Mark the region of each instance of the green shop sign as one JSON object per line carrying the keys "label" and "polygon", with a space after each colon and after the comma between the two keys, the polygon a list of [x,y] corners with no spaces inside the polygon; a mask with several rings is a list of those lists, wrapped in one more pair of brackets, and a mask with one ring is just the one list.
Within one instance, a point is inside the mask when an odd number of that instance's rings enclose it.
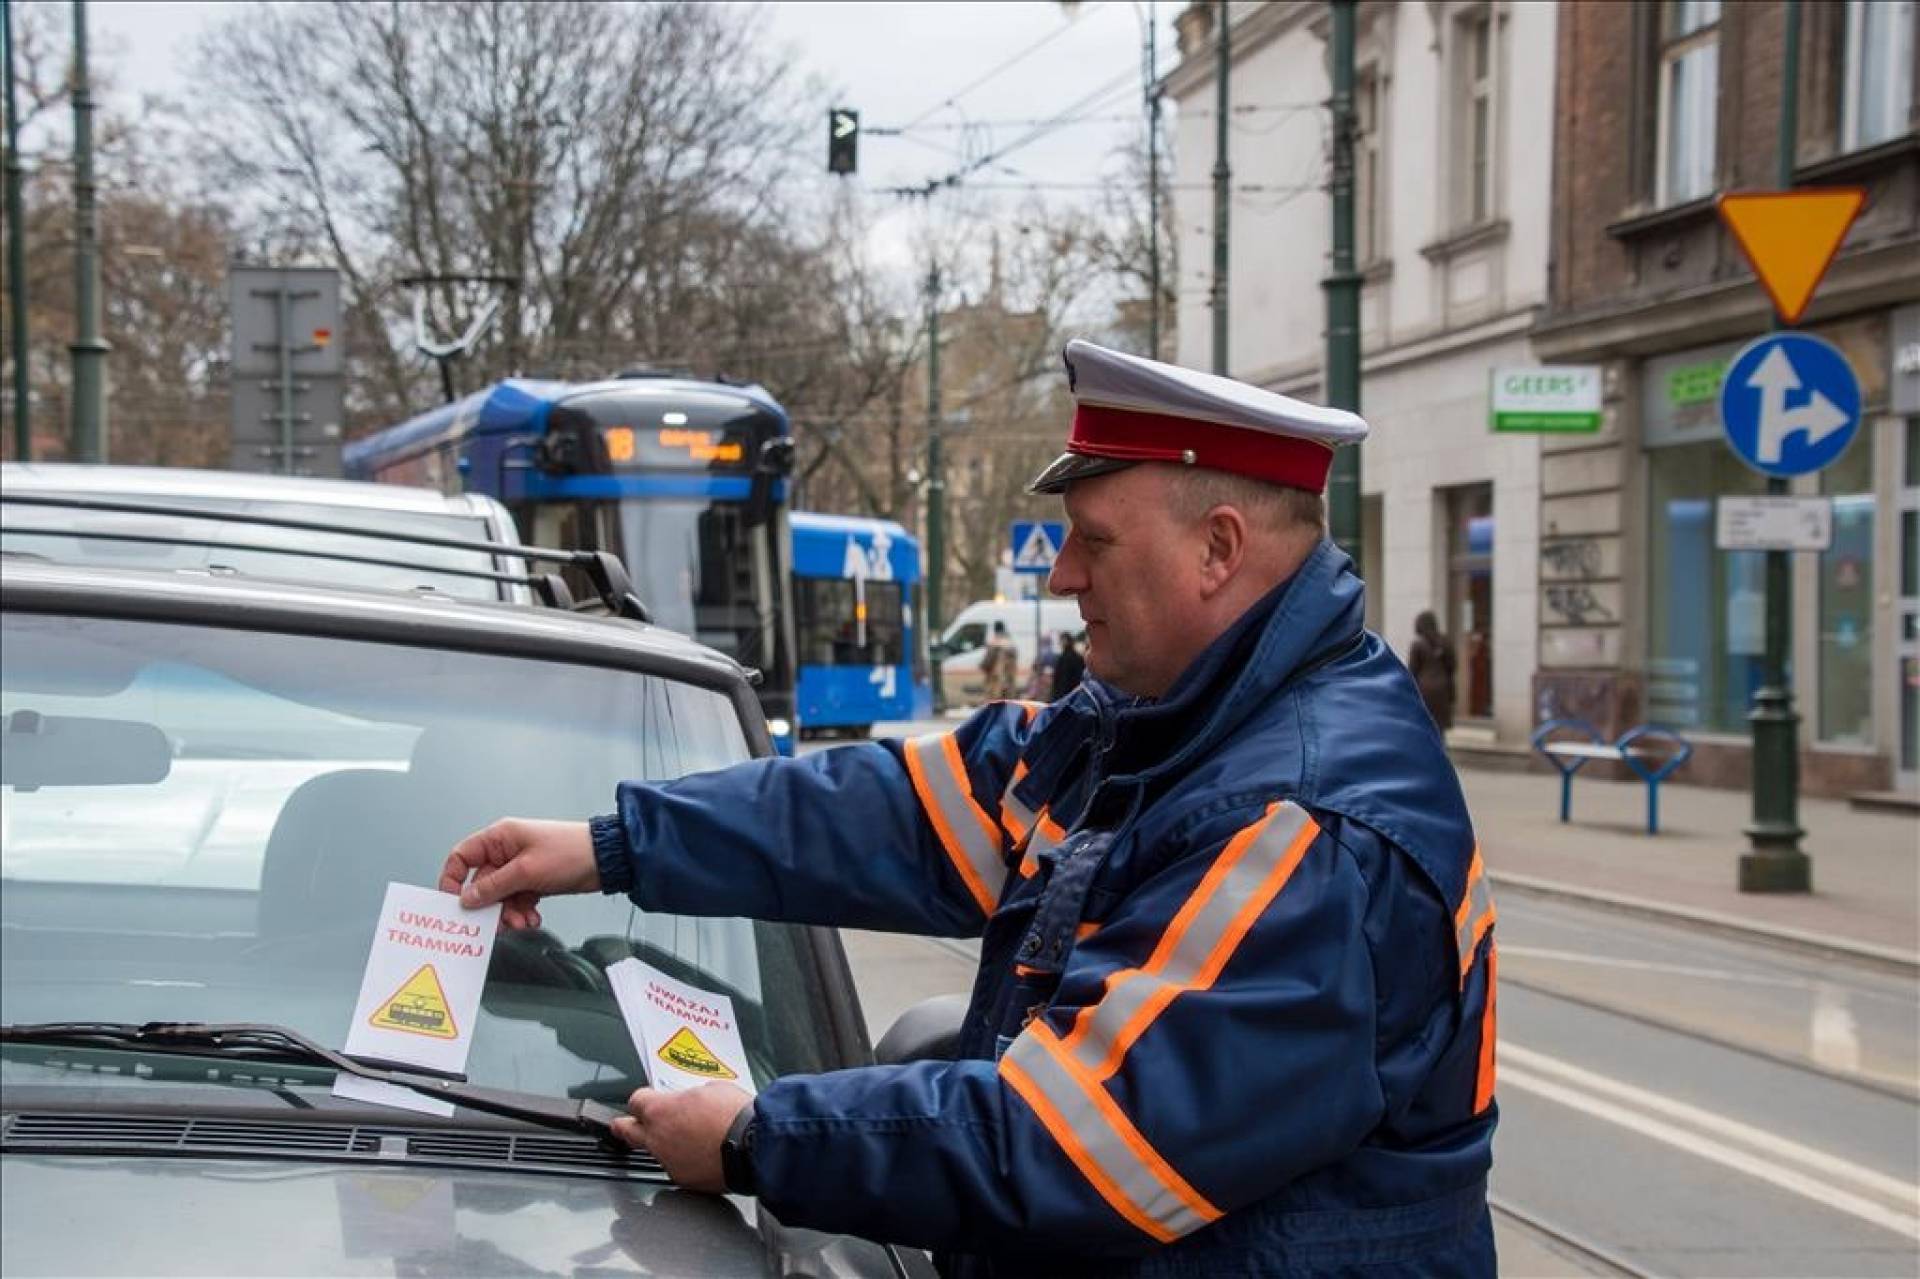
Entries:
{"label": "green shop sign", "polygon": [[1597,433],[1602,423],[1601,396],[1601,369],[1597,366],[1543,366],[1493,369],[1490,398],[1492,430],[1499,432]]}

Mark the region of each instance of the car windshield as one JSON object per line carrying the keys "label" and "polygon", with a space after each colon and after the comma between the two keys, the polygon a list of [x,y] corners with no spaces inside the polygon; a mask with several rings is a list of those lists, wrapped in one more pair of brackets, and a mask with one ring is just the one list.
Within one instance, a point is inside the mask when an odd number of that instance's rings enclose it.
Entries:
{"label": "car windshield", "polygon": [[[613,668],[293,634],[17,612],[6,617],[0,696],[5,783],[0,800],[0,1019],[11,1024],[70,1020],[275,1022],[339,1048],[345,1041],[387,883],[432,886],[453,842],[501,815],[575,820],[610,809],[620,779],[666,779],[744,759],[749,753],[734,703],[717,690]],[[620,896],[580,895],[542,903],[543,929],[500,933],[465,1069],[473,1083],[618,1103],[645,1079],[603,969],[634,956],[682,981],[732,999],[756,1078],[830,1067],[819,1029],[823,981],[798,930],[731,919],[696,919],[641,912]],[[46,1050],[9,1045],[1,1077],[12,1083],[99,1085],[103,1077],[52,1070]]]}
{"label": "car windshield", "polygon": [[[524,563],[475,552],[390,541],[347,533],[325,533],[195,517],[194,510],[275,516],[385,532],[493,541],[485,521],[477,517],[284,501],[112,494],[128,501],[179,508],[179,516],[120,513],[10,503],[6,508],[6,527],[0,530],[0,551],[63,563],[170,570],[226,570],[242,574],[338,585],[406,590],[423,588],[459,598],[491,600],[503,598],[502,585],[492,580],[433,571],[436,567],[521,573]],[[390,567],[328,557],[336,555],[399,559],[421,567]],[[73,536],[75,529],[130,535],[126,539]],[[185,544],[131,541],[132,534],[181,539]],[[298,548],[302,553],[240,549],[236,545]]]}

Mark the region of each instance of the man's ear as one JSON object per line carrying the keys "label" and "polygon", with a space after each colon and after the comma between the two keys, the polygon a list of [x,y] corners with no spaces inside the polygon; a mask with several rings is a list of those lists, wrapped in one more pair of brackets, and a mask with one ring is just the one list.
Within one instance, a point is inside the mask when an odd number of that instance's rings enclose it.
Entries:
{"label": "man's ear", "polygon": [[1209,598],[1226,587],[1238,573],[1247,556],[1249,532],[1246,518],[1238,508],[1224,504],[1213,507],[1204,517],[1203,530],[1205,538],[1204,555],[1201,569],[1203,594]]}

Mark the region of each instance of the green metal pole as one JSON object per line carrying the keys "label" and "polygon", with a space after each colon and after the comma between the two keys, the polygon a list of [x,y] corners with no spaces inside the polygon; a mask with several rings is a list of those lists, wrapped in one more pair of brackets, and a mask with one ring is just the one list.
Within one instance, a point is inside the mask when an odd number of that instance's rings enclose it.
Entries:
{"label": "green metal pole", "polygon": [[1230,13],[1227,0],[1219,0],[1216,7],[1218,31],[1216,46],[1216,161],[1212,172],[1214,202],[1212,304],[1212,372],[1223,375],[1228,373],[1228,266],[1230,185],[1229,140],[1230,107],[1229,80],[1231,60],[1230,33]]}
{"label": "green metal pole", "polygon": [[75,260],[77,336],[70,348],[72,375],[71,436],[75,461],[100,463],[107,460],[107,428],[105,402],[106,359],[109,348],[100,333],[99,257],[95,178],[93,170],[91,118],[93,110],[88,71],[85,0],[73,0],[74,60],[72,95],[75,137]]}
{"label": "green metal pole", "polygon": [[[1752,727],[1752,822],[1746,829],[1751,848],[1739,858],[1738,887],[1743,892],[1811,892],[1811,858],[1798,846],[1804,832],[1798,821],[1798,715],[1794,707],[1788,672],[1791,644],[1791,563],[1789,551],[1765,551],[1766,609],[1762,686],[1756,691],[1749,721]],[[1784,0],[1785,38],[1784,79],[1777,151],[1777,188],[1788,191],[1794,185],[1801,16],[1799,0]],[[1770,477],[1766,485],[1769,495],[1786,495],[1790,489],[1786,479]],[[1775,331],[1789,328],[1776,314]]]}
{"label": "green metal pole", "polygon": [[25,233],[23,203],[24,169],[19,155],[14,57],[13,13],[11,0],[0,0],[0,26],[4,27],[6,142],[5,164],[9,309],[13,371],[15,458],[26,462],[32,458],[30,419],[30,358],[25,270]]}
{"label": "green metal pole", "polygon": [[[1359,313],[1361,278],[1355,269],[1354,141],[1355,7],[1353,0],[1331,0],[1332,148],[1331,181],[1332,213],[1332,269],[1323,283],[1327,307],[1326,399],[1330,406],[1358,412],[1360,405],[1360,356]],[[1360,453],[1357,446],[1336,450],[1328,487],[1330,534],[1358,565],[1362,563],[1361,480]]]}
{"label": "green metal pole", "polygon": [[[942,452],[939,359],[940,274],[936,263],[930,270],[927,283],[928,297],[927,519],[927,571],[928,631],[930,638],[938,635],[945,620],[943,603],[945,567],[944,505],[945,485]],[[932,674],[936,709],[944,710],[943,683],[937,670]]]}

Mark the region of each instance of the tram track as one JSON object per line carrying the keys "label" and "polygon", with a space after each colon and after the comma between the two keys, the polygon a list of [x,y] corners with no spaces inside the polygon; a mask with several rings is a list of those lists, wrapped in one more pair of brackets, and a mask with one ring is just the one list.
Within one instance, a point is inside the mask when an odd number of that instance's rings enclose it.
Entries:
{"label": "tram track", "polygon": [[1488,1200],[1491,1211],[1547,1243],[1552,1250],[1605,1268],[1598,1273],[1629,1279],[1661,1279],[1658,1273],[1647,1269],[1616,1252],[1547,1218],[1521,1207],[1502,1195],[1490,1192]]}
{"label": "tram track", "polygon": [[1504,969],[1499,977],[1501,987],[1519,989],[1579,1007],[1614,1016],[1701,1043],[1741,1053],[1762,1060],[1909,1104],[1920,1101],[1920,1079],[1910,1086],[1872,1076],[1831,1069],[1809,1060],[1766,1048],[1732,1037],[1710,1033],[1673,1019],[1587,995],[1571,992],[1555,984],[1518,976]]}

